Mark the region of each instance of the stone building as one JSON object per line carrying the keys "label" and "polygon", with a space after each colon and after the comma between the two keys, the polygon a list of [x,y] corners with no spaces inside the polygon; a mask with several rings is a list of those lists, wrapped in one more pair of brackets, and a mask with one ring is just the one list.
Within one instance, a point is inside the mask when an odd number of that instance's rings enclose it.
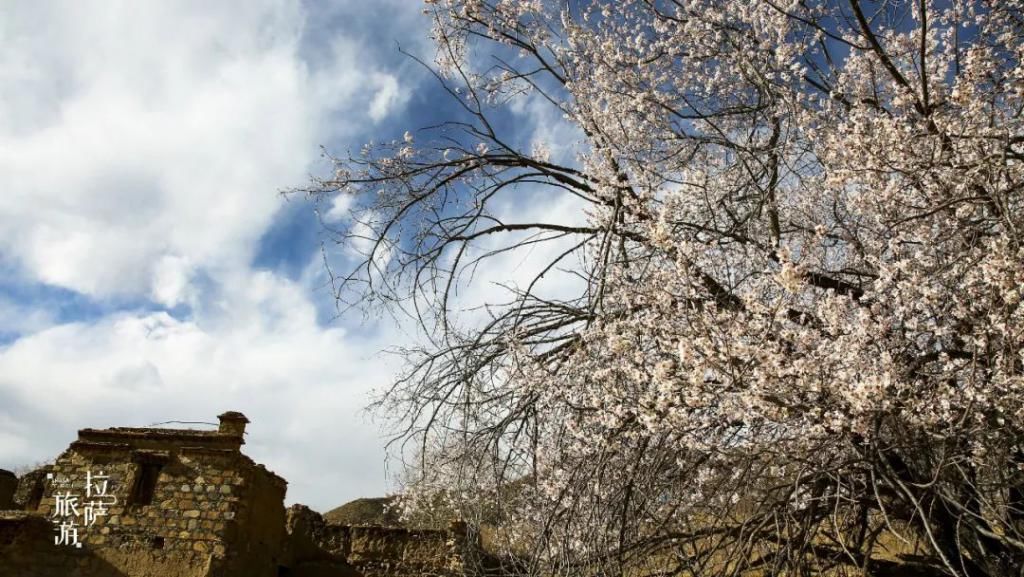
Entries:
{"label": "stone building", "polygon": [[416,531],[398,528],[340,526],[327,524],[319,514],[301,505],[285,510],[286,481],[241,453],[247,420],[240,412],[222,413],[218,430],[140,428],[80,429],[77,440],[52,464],[19,478],[0,470],[0,545],[0,575],[39,577],[313,577],[397,575],[463,576],[478,556],[464,530],[457,525],[449,531]]}

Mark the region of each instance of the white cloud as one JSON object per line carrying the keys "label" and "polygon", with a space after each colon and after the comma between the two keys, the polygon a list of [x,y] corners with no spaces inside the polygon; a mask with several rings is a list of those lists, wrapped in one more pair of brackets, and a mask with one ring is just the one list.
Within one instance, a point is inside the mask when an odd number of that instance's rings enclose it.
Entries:
{"label": "white cloud", "polygon": [[[462,320],[486,321],[486,304],[507,303],[513,298],[510,289],[525,290],[543,272],[543,276],[532,288],[533,294],[542,298],[565,299],[580,296],[585,288],[582,279],[568,271],[580,267],[579,252],[564,258],[551,270],[544,272],[549,264],[583,239],[581,235],[570,235],[534,244],[488,257],[472,270],[471,282],[460,291],[454,304],[461,311],[473,311]],[[505,223],[553,223],[565,226],[585,225],[587,204],[577,197],[548,189],[521,192],[515,196],[519,202],[507,201],[495,207],[496,218]],[[496,251],[534,236],[535,231],[489,235],[489,237],[465,255],[465,262],[492,251]]]}
{"label": "white cloud", "polygon": [[98,322],[64,324],[39,331],[0,350],[0,397],[19,410],[0,409],[0,437],[11,441],[0,444],[0,464],[10,467],[58,454],[74,437],[75,427],[144,426],[169,420],[212,421],[221,410],[241,410],[251,419],[246,452],[290,481],[289,498],[327,509],[353,497],[380,494],[385,483],[383,441],[361,414],[371,388],[383,386],[396,368],[374,353],[388,344],[368,337],[351,338],[344,329],[319,327],[307,288],[267,272],[256,272],[234,281],[222,298],[230,303],[230,319],[218,318],[212,322],[176,320],[164,312],[109,315]]}
{"label": "white cloud", "polygon": [[171,255],[167,255],[159,259],[155,267],[151,292],[153,301],[172,308],[182,303],[186,303],[194,307],[197,303],[197,291],[191,285],[192,268],[188,259]]}
{"label": "white cloud", "polygon": [[354,201],[354,196],[350,194],[342,193],[336,195],[332,200],[330,209],[323,216],[326,223],[338,223],[346,220],[350,215],[350,210]]}
{"label": "white cloud", "polygon": [[274,191],[303,181],[329,129],[353,130],[362,120],[350,115],[335,127],[324,121],[340,108],[369,108],[373,122],[380,121],[402,101],[404,87],[391,75],[377,70],[364,48],[339,34],[327,59],[312,69],[298,54],[304,17],[294,3],[260,0],[230,6],[226,3],[105,4],[102,10],[85,2],[26,5],[15,11],[1,33],[5,48],[0,60],[0,172],[5,178],[5,194],[0,197],[0,252],[14,257],[31,279],[95,296],[144,295],[163,280],[163,257],[171,255],[192,267],[214,269],[248,262],[256,242],[281,204]]}
{"label": "white cloud", "polygon": [[276,191],[305,181],[322,144],[346,138],[397,111],[406,100],[410,82],[380,68],[371,50],[339,31],[330,35],[329,49],[311,61],[301,53],[308,20],[296,1],[249,0],[217,3],[53,2],[25,3],[4,13],[0,26],[0,168],[6,190],[0,197],[0,259],[20,276],[19,284],[43,283],[67,289],[95,303],[134,302],[173,307],[187,304],[192,313],[183,319],[145,309],[122,310],[78,322],[59,322],[38,303],[0,295],[0,324],[21,337],[0,347],[0,468],[52,458],[74,438],[75,428],[147,424],[168,420],[214,420],[219,410],[242,410],[253,420],[246,452],[292,481],[288,498],[327,508],[355,496],[380,494],[385,485],[383,442],[360,414],[370,388],[385,384],[395,368],[373,354],[390,343],[319,325],[311,287],[250,266],[259,242],[283,204]]}
{"label": "white cloud", "polygon": [[376,122],[378,122],[388,115],[392,108],[403,103],[405,99],[399,91],[399,85],[396,79],[392,75],[377,74],[370,77],[371,85],[377,90],[370,104],[369,111],[370,117]]}

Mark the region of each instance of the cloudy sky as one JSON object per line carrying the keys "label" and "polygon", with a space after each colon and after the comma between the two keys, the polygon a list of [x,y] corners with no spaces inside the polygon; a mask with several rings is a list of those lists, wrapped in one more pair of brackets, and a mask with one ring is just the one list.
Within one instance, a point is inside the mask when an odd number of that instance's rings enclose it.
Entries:
{"label": "cloudy sky", "polygon": [[[407,338],[401,326],[370,323],[358,315],[336,319],[320,263],[320,232],[308,202],[278,194],[323,169],[319,146],[341,153],[373,138],[394,138],[443,114],[450,104],[432,78],[397,47],[432,60],[427,21],[417,0],[389,0],[305,3],[272,0],[144,2],[106,0],[102,2],[20,2],[0,13],[0,203],[0,468],[18,468],[55,457],[83,427],[142,426],[168,421],[213,421],[222,410],[242,410],[252,421],[245,451],[290,481],[288,500],[326,509],[359,496],[381,495],[389,489],[383,433],[362,411],[373,388],[385,385],[400,365],[397,359],[379,352]],[[552,123],[526,105],[517,109],[527,130],[551,130]]]}

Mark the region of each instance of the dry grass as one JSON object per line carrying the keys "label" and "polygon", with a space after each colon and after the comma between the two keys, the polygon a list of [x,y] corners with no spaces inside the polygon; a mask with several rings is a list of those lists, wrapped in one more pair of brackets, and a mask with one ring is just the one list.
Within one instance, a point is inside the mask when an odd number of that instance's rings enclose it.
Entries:
{"label": "dry grass", "polygon": [[340,506],[324,514],[324,518],[328,523],[338,525],[373,525],[397,527],[402,525],[398,512],[394,508],[395,497],[378,497],[376,498],[360,498]]}

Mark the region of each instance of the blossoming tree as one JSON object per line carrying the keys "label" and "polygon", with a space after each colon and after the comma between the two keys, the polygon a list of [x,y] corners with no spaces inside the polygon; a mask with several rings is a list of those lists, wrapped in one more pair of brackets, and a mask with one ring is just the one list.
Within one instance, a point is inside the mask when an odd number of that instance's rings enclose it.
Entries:
{"label": "blossoming tree", "polygon": [[[817,574],[1019,576],[1024,566],[1024,244],[1024,2],[1013,1],[707,0],[435,0],[427,3],[438,48],[438,78],[462,108],[459,118],[336,161],[337,174],[310,187],[319,198],[353,193],[360,208],[352,225],[335,232],[364,251],[359,267],[333,276],[340,300],[380,303],[415,314],[428,337],[382,402],[430,458],[414,491],[449,494],[461,506],[500,510],[502,533],[535,571],[569,574],[792,575]],[[504,102],[525,97],[544,102],[580,131],[570,159],[555,161],[543,145],[519,148],[493,118]],[[457,314],[457,293],[486,260],[543,245],[556,248],[531,279],[509,279],[508,298],[470,316]],[[575,199],[579,219],[515,221],[504,208],[527,192]],[[552,295],[539,290],[545,276],[573,274],[578,292]]]}

